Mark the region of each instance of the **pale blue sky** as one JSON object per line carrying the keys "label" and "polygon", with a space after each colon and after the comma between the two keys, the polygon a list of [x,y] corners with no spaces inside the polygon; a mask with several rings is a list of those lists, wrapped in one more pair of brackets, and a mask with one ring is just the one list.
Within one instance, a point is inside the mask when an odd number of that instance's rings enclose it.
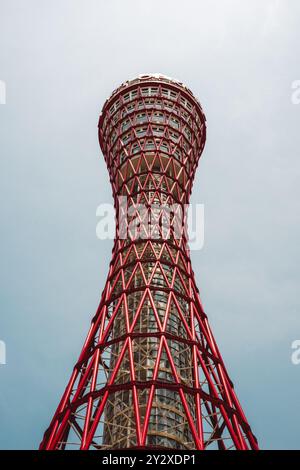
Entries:
{"label": "pale blue sky", "polygon": [[102,202],[111,202],[111,192],[107,173],[97,140],[98,116],[104,100],[122,81],[144,72],[160,72],[183,80],[201,101],[207,117],[207,145],[198,169],[191,202],[205,203],[205,245],[202,251],[192,252],[193,266],[203,302],[222,354],[248,419],[263,448],[299,448],[299,405],[300,367],[291,363],[291,342],[300,338],[299,259],[300,106],[291,104],[292,82],[300,78],[299,62],[300,34],[299,24],[300,4],[297,0],[204,0],[171,1],[27,0],[0,0],[0,79],[7,83],[7,105],[0,105],[1,251],[1,301],[0,338],[7,344],[7,365],[0,367],[0,448],[36,448],[55,410],[81,348],[105,282],[113,242],[96,240],[96,208]]}

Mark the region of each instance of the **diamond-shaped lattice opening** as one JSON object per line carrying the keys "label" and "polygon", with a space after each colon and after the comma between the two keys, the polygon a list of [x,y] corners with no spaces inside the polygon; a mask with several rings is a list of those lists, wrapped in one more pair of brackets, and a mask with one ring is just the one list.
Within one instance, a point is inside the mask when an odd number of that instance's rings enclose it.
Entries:
{"label": "diamond-shaped lattice opening", "polygon": [[[153,400],[147,433],[147,445],[155,447],[165,447],[175,449],[194,449],[195,445],[185,411],[180,397],[178,392],[164,388],[156,389]],[[191,402],[193,405],[193,397],[187,397]],[[194,412],[194,408],[190,409]]]}

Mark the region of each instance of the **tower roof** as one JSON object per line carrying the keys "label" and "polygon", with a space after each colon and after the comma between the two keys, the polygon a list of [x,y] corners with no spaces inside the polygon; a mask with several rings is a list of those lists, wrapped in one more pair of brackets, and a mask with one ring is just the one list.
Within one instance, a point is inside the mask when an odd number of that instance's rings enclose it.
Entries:
{"label": "tower roof", "polygon": [[137,76],[137,77],[127,80],[114,90],[109,97],[105,102],[101,113],[100,118],[108,103],[113,101],[118,95],[126,89],[129,89],[139,84],[146,84],[150,82],[167,84],[167,85],[176,89],[180,89],[182,93],[186,94],[186,96],[190,98],[199,109],[200,113],[204,118],[205,122],[206,120],[202,107],[199,100],[187,86],[182,82],[178,79],[172,78],[163,74],[159,73],[145,73]]}

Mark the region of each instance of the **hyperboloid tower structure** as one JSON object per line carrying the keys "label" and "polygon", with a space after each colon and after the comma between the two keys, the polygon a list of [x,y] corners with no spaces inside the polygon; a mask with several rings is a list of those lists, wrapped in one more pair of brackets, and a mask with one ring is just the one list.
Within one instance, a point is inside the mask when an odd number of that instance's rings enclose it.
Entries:
{"label": "hyperboloid tower structure", "polygon": [[[40,446],[43,449],[187,449],[257,449],[258,445],[236,396],[201,304],[192,269],[185,227],[179,237],[175,227],[185,222],[184,205],[188,204],[195,172],[205,144],[206,134],[205,116],[199,103],[190,90],[181,83],[161,75],[141,75],[121,85],[105,103],[99,121],[99,141],[109,172],[117,216],[116,234],[108,276],[101,300],[80,355],[60,403]],[[168,219],[163,208],[171,207]]]}

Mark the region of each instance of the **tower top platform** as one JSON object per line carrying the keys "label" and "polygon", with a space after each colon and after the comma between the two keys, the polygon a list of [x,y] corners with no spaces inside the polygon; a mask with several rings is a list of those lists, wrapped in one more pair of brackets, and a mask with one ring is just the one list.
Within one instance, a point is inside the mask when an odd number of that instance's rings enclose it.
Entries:
{"label": "tower top platform", "polygon": [[201,114],[204,121],[206,121],[205,115],[199,100],[187,86],[182,82],[178,79],[172,78],[163,74],[159,73],[145,73],[137,76],[124,82],[112,92],[108,99],[104,103],[100,117],[99,126],[100,124],[104,113],[109,105],[114,103],[118,96],[126,91],[130,91],[137,86],[141,86],[151,84],[151,83],[156,84],[167,85],[168,88],[174,89],[174,91],[179,91],[190,100],[198,109],[199,114]]}

